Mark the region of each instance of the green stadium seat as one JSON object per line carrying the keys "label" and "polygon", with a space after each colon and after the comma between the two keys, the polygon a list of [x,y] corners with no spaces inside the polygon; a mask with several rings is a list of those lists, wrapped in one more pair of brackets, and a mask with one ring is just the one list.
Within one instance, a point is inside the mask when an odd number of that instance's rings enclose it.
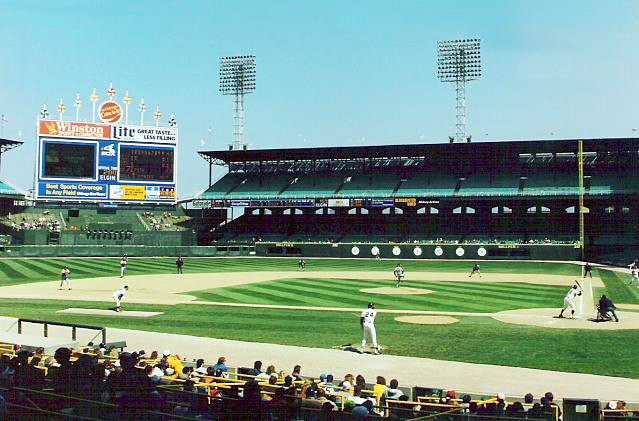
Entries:
{"label": "green stadium seat", "polygon": [[397,196],[423,195],[437,197],[451,197],[454,195],[456,186],[459,180],[459,178],[455,176],[445,176],[425,174],[416,173],[410,178],[402,182],[400,187],[397,192]]}

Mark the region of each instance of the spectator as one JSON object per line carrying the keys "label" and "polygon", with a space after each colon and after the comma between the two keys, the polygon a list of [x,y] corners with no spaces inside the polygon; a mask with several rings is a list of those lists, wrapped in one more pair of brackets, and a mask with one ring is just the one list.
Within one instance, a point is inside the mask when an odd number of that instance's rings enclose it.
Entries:
{"label": "spectator", "polygon": [[299,365],[295,365],[291,374],[291,375],[296,381],[300,381],[304,380],[300,373],[301,373],[301,366]]}
{"label": "spectator", "polygon": [[244,393],[239,408],[239,419],[248,421],[255,420],[270,420],[270,411],[268,403],[262,400],[260,388],[259,384],[255,380],[250,380],[244,384]]}
{"label": "spectator", "polygon": [[152,399],[153,389],[153,385],[151,381],[142,370],[136,368],[137,357],[127,352],[122,352],[119,359],[121,370],[110,375],[107,381],[106,390],[106,401],[117,404],[116,412],[119,419],[130,420],[144,419],[144,412],[152,407],[152,403],[156,399]]}
{"label": "spectator", "polygon": [[387,399],[397,400],[398,399],[405,394],[400,390],[398,388],[398,382],[395,378],[390,381],[390,386],[388,390],[387,391]]}
{"label": "spectator", "polygon": [[261,370],[262,362],[258,360],[254,362],[254,366],[253,368],[249,370],[247,374],[253,376],[257,376],[263,372]]}
{"label": "spectator", "polygon": [[380,405],[381,403],[382,397],[384,397],[387,389],[386,382],[385,378],[382,376],[377,376],[376,381],[376,383],[373,388],[373,394],[377,400],[377,404]]}
{"label": "spectator", "polygon": [[226,359],[224,356],[218,358],[217,364],[214,365],[213,368],[215,371],[216,372],[221,371],[225,373],[229,371],[228,367],[225,365]]}
{"label": "spectator", "polygon": [[52,377],[54,393],[65,395],[69,395],[71,390],[73,379],[72,366],[70,362],[72,351],[68,348],[58,348],[54,354],[54,358],[58,366],[54,369],[49,371]]}
{"label": "spectator", "polygon": [[196,362],[196,367],[194,371],[199,374],[204,375],[206,375],[207,374],[207,370],[205,366],[204,368],[204,359],[198,359]]}
{"label": "spectator", "polygon": [[372,413],[373,405],[371,401],[367,400],[360,405],[356,405],[351,412],[351,418],[353,421],[368,420],[368,415]]}
{"label": "spectator", "polygon": [[178,376],[177,378],[181,380],[187,380],[191,379],[194,369],[191,367],[183,367],[182,372],[178,374]]}

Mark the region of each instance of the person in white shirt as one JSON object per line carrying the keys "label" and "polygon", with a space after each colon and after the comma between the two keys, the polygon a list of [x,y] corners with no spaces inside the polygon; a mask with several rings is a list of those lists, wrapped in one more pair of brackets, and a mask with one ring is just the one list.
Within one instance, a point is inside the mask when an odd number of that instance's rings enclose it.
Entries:
{"label": "person in white shirt", "polygon": [[635,282],[636,280],[638,288],[639,286],[639,269],[638,267],[633,265],[631,268],[631,277],[629,285],[632,285],[634,280]]}
{"label": "person in white shirt", "polygon": [[571,311],[571,318],[574,318],[575,308],[574,300],[577,296],[581,296],[583,293],[577,290],[578,286],[573,284],[573,287],[569,290],[564,299],[564,305],[560,313],[557,317],[559,318],[563,318],[563,312],[570,307]]}
{"label": "person in white shirt", "polygon": [[360,319],[360,324],[362,328],[363,332],[362,347],[361,345],[360,353],[364,353],[365,346],[367,341],[367,336],[369,339],[373,346],[375,355],[379,355],[379,350],[376,335],[376,331],[374,323],[376,315],[375,305],[372,302],[368,304],[368,308],[362,311]]}
{"label": "person in white shirt", "polygon": [[120,263],[121,267],[121,273],[120,278],[122,278],[124,277],[128,261],[127,255],[125,254],[124,254],[121,259]]}
{"label": "person in white shirt", "polygon": [[122,289],[118,290],[113,293],[113,297],[116,303],[115,311],[120,312],[121,310],[121,302],[125,295],[128,290],[129,287],[125,285]]}
{"label": "person in white shirt", "polygon": [[63,284],[67,283],[66,284],[69,290],[71,290],[70,282],[69,277],[70,273],[71,273],[68,267],[69,266],[64,266],[61,272],[61,281],[59,289],[61,290],[63,288]]}
{"label": "person in white shirt", "polygon": [[403,268],[400,263],[395,267],[394,271],[394,275],[397,281],[395,287],[399,287],[405,276],[405,273]]}

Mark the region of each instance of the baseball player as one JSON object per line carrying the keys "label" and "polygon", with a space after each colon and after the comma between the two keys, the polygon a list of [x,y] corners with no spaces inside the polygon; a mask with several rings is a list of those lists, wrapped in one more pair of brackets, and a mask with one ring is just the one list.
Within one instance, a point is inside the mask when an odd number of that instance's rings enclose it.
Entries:
{"label": "baseball player", "polygon": [[122,289],[118,290],[113,293],[113,297],[114,299],[116,304],[115,311],[120,312],[121,310],[121,302],[125,295],[128,290],[129,287],[125,285]]}
{"label": "baseball player", "polygon": [[120,262],[121,268],[121,273],[120,278],[122,278],[124,277],[128,261],[127,254],[125,253],[122,257]]}
{"label": "baseball player", "polygon": [[375,304],[371,302],[368,304],[368,308],[362,311],[360,319],[360,324],[362,328],[363,332],[362,347],[361,345],[360,353],[364,353],[366,342],[367,337],[369,338],[373,346],[375,355],[380,355],[379,350],[376,338],[376,332],[374,322],[376,315]]}
{"label": "baseball player", "polygon": [[637,285],[639,288],[639,268],[635,265],[631,265],[631,278],[629,284],[630,285],[634,284],[633,283],[633,281],[636,281],[638,285]]}
{"label": "baseball player", "polygon": [[469,277],[472,277],[476,272],[481,277],[480,265],[479,264],[475,264],[472,269],[471,273],[470,273]]}
{"label": "baseball player", "polygon": [[583,278],[586,278],[587,275],[589,275],[591,279],[592,277],[592,268],[591,266],[587,261],[584,267],[584,271]]}
{"label": "baseball player", "polygon": [[557,317],[559,318],[563,318],[563,313],[567,308],[571,308],[571,318],[574,318],[575,308],[574,300],[576,296],[581,296],[582,292],[578,290],[578,285],[573,285],[571,289],[567,293],[564,299],[564,305],[560,313]]}
{"label": "baseball player", "polygon": [[61,290],[63,289],[63,285],[65,282],[69,290],[71,290],[70,282],[69,277],[70,273],[71,273],[68,267],[69,266],[64,266],[62,270],[61,271],[61,281],[59,289]]}
{"label": "baseball player", "polygon": [[395,267],[394,271],[394,275],[397,281],[395,287],[399,287],[401,282],[402,282],[405,277],[405,273],[403,268],[400,263]]}
{"label": "baseball player", "polygon": [[298,264],[298,268],[303,271],[305,270],[305,266],[306,264],[304,259],[299,259]]}

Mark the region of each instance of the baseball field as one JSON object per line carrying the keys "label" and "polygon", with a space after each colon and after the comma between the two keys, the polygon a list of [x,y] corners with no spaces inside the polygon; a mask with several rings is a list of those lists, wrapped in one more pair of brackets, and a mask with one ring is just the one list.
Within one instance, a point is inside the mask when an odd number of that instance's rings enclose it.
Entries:
{"label": "baseball field", "polygon": [[[639,378],[639,364],[633,344],[639,342],[639,288],[628,285],[629,274],[601,268],[593,269],[594,278],[580,279],[581,266],[568,263],[484,261],[481,266],[482,276],[468,277],[473,262],[409,260],[401,261],[408,276],[400,288],[394,288],[393,269],[398,260],[332,259],[307,259],[306,271],[298,270],[296,259],[238,258],[186,258],[183,275],[175,275],[175,261],[170,258],[131,258],[124,279],[119,278],[119,259],[93,258],[43,259],[0,259],[0,315],[218,338],[322,348],[337,348],[360,342],[359,314],[368,302],[374,302],[378,310],[376,323],[378,340],[386,354],[635,378]],[[603,292],[612,298],[619,308],[620,322],[595,323],[595,302]],[[575,320],[554,318],[563,304],[563,297],[578,278],[584,293],[576,300],[577,316]],[[59,311],[70,309],[106,310],[113,307],[112,293],[126,283],[130,288],[121,314],[79,314]],[[59,290],[59,272],[65,264],[71,269],[72,290]],[[163,314],[145,318],[126,317],[132,311],[158,312]]]}

